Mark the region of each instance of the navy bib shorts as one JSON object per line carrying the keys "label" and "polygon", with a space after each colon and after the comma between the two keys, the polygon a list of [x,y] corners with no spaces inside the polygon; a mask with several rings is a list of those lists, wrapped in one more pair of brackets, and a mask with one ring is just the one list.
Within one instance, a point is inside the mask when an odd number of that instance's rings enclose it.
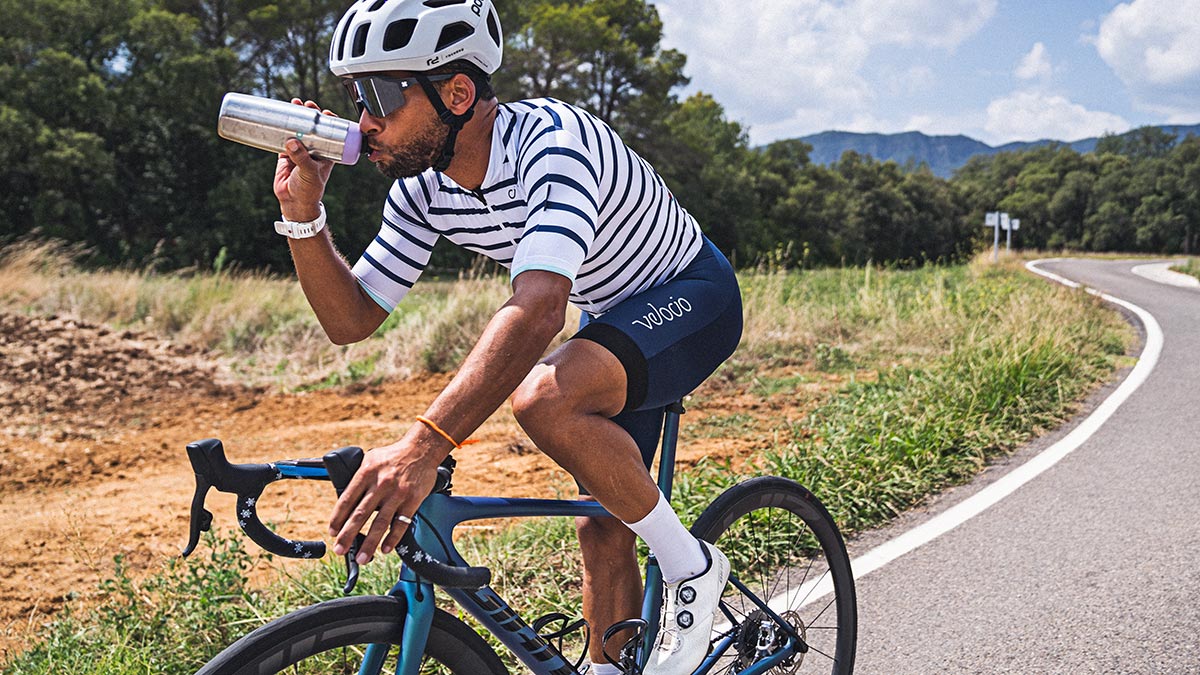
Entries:
{"label": "navy bib shorts", "polygon": [[627,394],[625,408],[613,420],[633,436],[649,469],[659,442],[666,406],[683,398],[715,371],[734,351],[740,340],[743,324],[741,295],[733,269],[723,254],[705,237],[701,250],[690,264],[668,282],[628,298],[600,316],[582,315],[580,330],[570,339],[584,339],[598,343],[616,356],[624,366],[627,376]]}

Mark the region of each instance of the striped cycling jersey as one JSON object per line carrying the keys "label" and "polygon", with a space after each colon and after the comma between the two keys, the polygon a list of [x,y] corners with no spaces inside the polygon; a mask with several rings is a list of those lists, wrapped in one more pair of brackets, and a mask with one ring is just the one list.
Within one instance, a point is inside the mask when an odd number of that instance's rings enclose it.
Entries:
{"label": "striped cycling jersey", "polygon": [[701,232],[694,219],[680,206],[653,168],[625,145],[605,123],[581,109],[549,98],[502,104],[496,112],[488,170],[478,191],[465,190],[445,175],[430,169],[415,177],[395,181],[384,207],[381,230],[352,269],[371,297],[390,313],[418,279],[439,236],[509,267],[512,278],[527,270],[548,270],[573,280],[570,301],[595,316],[638,292],[663,284],[687,265],[701,249]]}

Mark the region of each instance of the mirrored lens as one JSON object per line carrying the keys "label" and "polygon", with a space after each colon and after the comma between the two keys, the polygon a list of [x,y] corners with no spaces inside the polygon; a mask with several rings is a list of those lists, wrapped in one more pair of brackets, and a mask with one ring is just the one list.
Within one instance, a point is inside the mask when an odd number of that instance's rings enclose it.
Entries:
{"label": "mirrored lens", "polygon": [[[343,84],[360,116],[364,109],[374,117],[385,117],[406,104],[405,90],[417,83],[417,78],[395,78],[380,76],[368,76],[349,80],[343,80]],[[442,81],[455,77],[454,73],[427,76],[429,83]]]}
{"label": "mirrored lens", "polygon": [[374,117],[384,117],[405,104],[404,90],[408,85],[410,81],[376,77],[365,77],[343,82],[354,104],[360,115],[364,109]]}
{"label": "mirrored lens", "polygon": [[364,109],[355,81],[343,80],[342,84],[352,105],[358,114],[361,116]]}

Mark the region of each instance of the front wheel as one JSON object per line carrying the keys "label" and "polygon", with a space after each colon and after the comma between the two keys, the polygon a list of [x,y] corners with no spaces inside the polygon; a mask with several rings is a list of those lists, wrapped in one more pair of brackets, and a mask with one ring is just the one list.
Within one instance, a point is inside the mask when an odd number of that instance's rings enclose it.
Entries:
{"label": "front wheel", "polygon": [[[259,628],[227,648],[200,670],[196,675],[268,675],[276,673],[347,675],[359,672],[365,648],[371,644],[392,644],[380,674],[395,674],[405,614],[403,601],[387,596],[362,596],[331,600],[296,611]],[[435,612],[420,671],[421,675],[445,674],[460,675],[507,675],[507,669],[489,645],[467,625],[442,610]]]}
{"label": "front wheel", "polygon": [[[780,616],[809,646],[808,653],[791,655],[766,672],[775,674],[812,673],[852,674],[855,654],[857,616],[854,583],[844,542],[831,516],[811,492],[792,480],[772,476],[750,479],[723,492],[701,515],[691,529],[692,534],[717,546],[729,558],[731,573]],[[733,631],[734,645],[711,673],[737,673],[766,658],[786,642],[786,634],[730,583],[721,601],[735,619],[735,626],[724,613],[717,613],[713,637]]]}

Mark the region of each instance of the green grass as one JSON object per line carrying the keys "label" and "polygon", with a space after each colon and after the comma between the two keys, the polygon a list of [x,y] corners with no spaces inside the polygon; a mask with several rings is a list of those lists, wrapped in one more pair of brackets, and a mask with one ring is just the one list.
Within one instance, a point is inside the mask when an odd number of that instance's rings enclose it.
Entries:
{"label": "green grass", "polygon": [[1172,270],[1190,275],[1199,279],[1200,279],[1200,260],[1189,257],[1184,264],[1172,266]]}
{"label": "green grass", "polygon": [[40,643],[3,666],[3,672],[13,675],[29,673],[62,673],[108,675],[131,673],[193,674],[212,654],[241,635],[265,607],[260,594],[246,587],[245,574],[255,562],[238,537],[207,535],[197,559],[185,562],[173,558],[157,573],[145,578],[135,578],[121,557],[114,558],[114,574],[100,585],[106,599],[89,614],[75,613],[70,605],[42,632]]}
{"label": "green grass", "polygon": [[753,416],[747,413],[738,412],[725,415],[713,415],[694,422],[687,427],[687,438],[729,438],[746,436],[753,431],[755,420]]}
{"label": "green grass", "polygon": [[[673,501],[687,523],[721,490],[754,474],[778,474],[794,478],[816,492],[847,533],[878,526],[941,489],[970,479],[988,462],[1069,417],[1082,397],[1124,364],[1133,333],[1117,315],[1087,293],[1060,288],[1025,273],[1013,262],[901,271],[853,269],[741,275],[746,309],[746,333],[738,353],[715,377],[748,386],[762,396],[792,396],[810,380],[837,376],[844,383],[801,420],[758,419],[764,437],[776,440],[755,462],[736,471],[717,462],[703,462],[678,476]],[[315,564],[282,582],[259,589],[248,588],[241,577],[251,558],[233,540],[212,538],[206,545],[211,557],[201,562],[173,563],[157,576],[135,582],[122,570],[108,586],[109,600],[89,616],[67,612],[42,635],[40,644],[3,667],[5,673],[93,672],[100,673],[188,672],[235,637],[291,608],[336,595],[341,573],[338,561]],[[529,619],[551,611],[578,614],[578,556],[569,519],[528,522],[490,535],[473,533],[459,545],[468,559],[493,566],[497,589]],[[733,434],[749,420],[736,413],[697,423],[688,437]],[[397,571],[394,559],[365,567],[361,589],[379,592],[389,587]],[[463,302],[454,323],[476,320],[488,304]],[[390,333],[427,314],[418,308],[394,320]],[[359,365],[360,377],[374,377],[387,354],[371,366]],[[444,301],[430,297],[420,301],[446,312]],[[431,357],[437,364],[454,360],[452,355]],[[464,292],[450,288],[446,294],[461,298]]]}

